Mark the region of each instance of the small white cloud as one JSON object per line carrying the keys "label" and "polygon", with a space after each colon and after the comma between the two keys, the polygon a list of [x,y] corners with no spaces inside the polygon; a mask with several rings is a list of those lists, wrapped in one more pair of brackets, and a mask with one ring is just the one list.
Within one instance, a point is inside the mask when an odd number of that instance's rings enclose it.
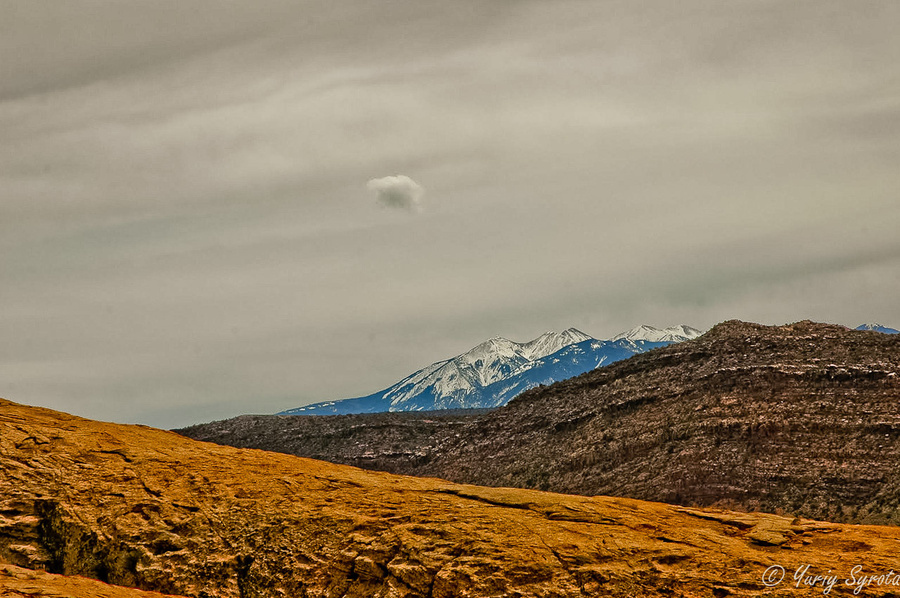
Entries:
{"label": "small white cloud", "polygon": [[367,184],[367,188],[375,193],[375,200],[385,207],[405,209],[415,211],[421,210],[421,200],[424,194],[424,188],[406,175],[396,175],[370,180]]}

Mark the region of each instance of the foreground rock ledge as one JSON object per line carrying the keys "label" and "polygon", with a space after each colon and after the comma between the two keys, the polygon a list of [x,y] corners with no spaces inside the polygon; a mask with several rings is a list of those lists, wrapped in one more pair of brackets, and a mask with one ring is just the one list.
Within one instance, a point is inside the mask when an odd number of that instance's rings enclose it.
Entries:
{"label": "foreground rock ledge", "polygon": [[82,598],[174,598],[168,595],[112,585],[81,577],[56,575],[0,563],[0,596],[7,598],[59,598],[63,597]]}
{"label": "foreground rock ledge", "polygon": [[[846,574],[858,563],[871,574],[900,569],[900,528],[839,525],[768,515],[691,509],[627,499],[571,496],[533,491],[452,484],[440,480],[397,476],[279,454],[205,444],[152,428],[102,423],[0,400],[0,561],[28,569],[88,577],[108,583],[177,595],[202,597],[425,596],[785,596],[808,592],[791,588],[790,572],[807,563],[813,571]],[[760,583],[764,570],[778,564],[789,572],[783,585],[768,589]],[[868,586],[864,596],[899,595],[898,586]],[[16,593],[9,574],[0,576],[2,596]],[[60,578],[36,574],[33,588]],[[851,587],[835,587],[830,595],[852,595]]]}

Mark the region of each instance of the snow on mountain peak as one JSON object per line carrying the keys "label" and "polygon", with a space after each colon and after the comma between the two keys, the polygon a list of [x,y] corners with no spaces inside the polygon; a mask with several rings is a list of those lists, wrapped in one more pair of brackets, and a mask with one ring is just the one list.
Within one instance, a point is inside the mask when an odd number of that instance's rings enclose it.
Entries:
{"label": "snow on mountain peak", "polygon": [[529,360],[537,359],[551,354],[569,345],[594,338],[574,328],[570,328],[560,333],[551,331],[543,334],[535,339],[521,345],[522,349]]}
{"label": "snow on mountain peak", "polygon": [[517,344],[503,337],[498,336],[489,339],[479,344],[460,356],[460,357],[469,355],[476,356],[480,356],[487,353],[512,351]]}
{"label": "snow on mountain peak", "polygon": [[459,369],[461,376],[479,385],[486,385],[508,375],[529,361],[525,355],[520,344],[502,337],[494,337],[477,345],[468,351],[450,360],[449,364]]}
{"label": "snow on mountain peak", "polygon": [[664,329],[660,329],[647,325],[640,325],[630,330],[612,337],[611,341],[624,340],[634,341],[641,340],[652,342],[677,342],[694,339],[701,335],[702,331],[696,329],[685,325],[672,326]]}
{"label": "snow on mountain peak", "polygon": [[703,331],[697,329],[683,324],[679,325],[666,328],[665,331],[671,333],[680,335],[690,340],[698,337],[702,335]]}
{"label": "snow on mountain peak", "polygon": [[575,340],[575,342],[583,342],[581,341],[592,339],[593,337],[571,326],[560,334]]}
{"label": "snow on mountain peak", "polygon": [[493,337],[449,361],[462,372],[459,376],[486,386],[529,367],[536,360],[556,352],[567,346],[594,338],[574,328],[570,328],[562,332],[547,332],[532,340],[524,343],[518,343],[502,337]]}

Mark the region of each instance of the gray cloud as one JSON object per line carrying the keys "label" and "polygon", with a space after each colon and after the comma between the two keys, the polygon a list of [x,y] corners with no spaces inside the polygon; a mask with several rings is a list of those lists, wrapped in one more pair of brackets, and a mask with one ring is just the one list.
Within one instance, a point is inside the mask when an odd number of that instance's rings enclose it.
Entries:
{"label": "gray cloud", "polygon": [[[0,25],[0,320],[0,396],[91,416],[167,426],[374,392],[434,360],[450,357],[495,334],[522,340],[572,325],[598,336],[610,336],[639,323],[707,326],[735,316],[774,324],[809,317],[854,325],[869,319],[900,327],[898,250],[900,141],[893,118],[900,113],[900,42],[893,29],[900,18],[900,3],[890,0],[853,4],[840,0],[688,0],[678,3],[613,0],[402,2],[260,0],[252,5],[230,0],[46,3],[13,0],[18,6]],[[436,199],[411,227],[392,210],[356,209],[372,173],[412,173]],[[381,203],[402,209],[417,206],[415,183],[398,177],[367,190]]]}
{"label": "gray cloud", "polygon": [[367,188],[374,193],[376,201],[383,206],[391,208],[399,208],[414,211],[420,210],[422,206],[421,202],[424,194],[424,188],[406,175],[397,175],[368,180]]}

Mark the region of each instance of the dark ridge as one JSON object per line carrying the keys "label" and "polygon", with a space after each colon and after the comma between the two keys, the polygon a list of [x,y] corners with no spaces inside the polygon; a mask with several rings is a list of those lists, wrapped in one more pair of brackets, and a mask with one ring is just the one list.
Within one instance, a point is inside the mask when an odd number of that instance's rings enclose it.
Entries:
{"label": "dark ridge", "polygon": [[190,438],[242,448],[254,448],[302,456],[374,470],[401,473],[430,458],[435,449],[461,432],[466,424],[488,413],[492,409],[456,409],[452,410],[413,412],[391,412],[319,416],[303,415],[247,415],[225,420],[192,426],[174,431]]}

